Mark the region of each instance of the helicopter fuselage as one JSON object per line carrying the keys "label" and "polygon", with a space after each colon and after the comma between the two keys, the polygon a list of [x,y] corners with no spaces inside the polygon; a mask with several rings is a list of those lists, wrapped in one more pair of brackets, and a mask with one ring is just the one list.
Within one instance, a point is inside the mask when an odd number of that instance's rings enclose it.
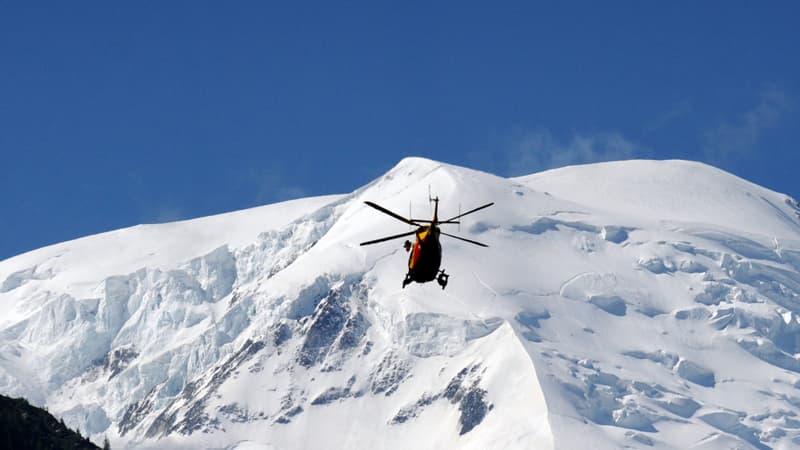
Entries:
{"label": "helicopter fuselage", "polygon": [[411,281],[422,283],[432,281],[438,276],[441,263],[442,255],[441,245],[439,241],[439,229],[434,225],[418,228],[415,238],[415,242],[411,250],[408,263],[408,275]]}

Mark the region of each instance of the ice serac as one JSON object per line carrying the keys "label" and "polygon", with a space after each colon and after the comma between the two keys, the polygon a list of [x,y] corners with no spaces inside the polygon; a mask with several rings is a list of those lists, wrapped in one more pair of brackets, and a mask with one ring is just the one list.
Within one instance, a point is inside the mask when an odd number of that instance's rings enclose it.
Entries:
{"label": "ice serac", "polygon": [[[421,158],[407,158],[381,177],[352,193],[299,200],[183,222],[132,227],[47,247],[0,262],[0,393],[26,396],[100,441],[107,435],[114,448],[418,448],[422,449],[635,448],[791,448],[800,444],[800,206],[792,199],[703,164],[681,161],[630,161],[571,167],[511,179]],[[495,201],[494,207],[467,217],[449,231],[490,244],[488,250],[443,237],[443,268],[452,275],[446,291],[433,284],[401,287],[407,256],[398,242],[360,248],[359,241],[409,230],[409,226],[364,206],[365,199],[422,220],[431,214],[428,192],[440,198],[440,216],[446,218],[477,205]]]}

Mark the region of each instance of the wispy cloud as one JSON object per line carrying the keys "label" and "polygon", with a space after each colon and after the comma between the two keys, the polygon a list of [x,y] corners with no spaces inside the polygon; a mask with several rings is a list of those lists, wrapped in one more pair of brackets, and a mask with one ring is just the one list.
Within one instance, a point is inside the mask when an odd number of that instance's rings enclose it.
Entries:
{"label": "wispy cloud", "polygon": [[169,192],[161,192],[155,191],[153,185],[138,171],[133,169],[126,173],[125,181],[128,195],[127,201],[135,215],[136,222],[149,224],[173,222],[190,218],[189,212],[174,195]]}
{"label": "wispy cloud", "polygon": [[615,132],[608,132],[584,134],[576,134],[568,138],[560,138],[554,135],[549,130],[539,129],[532,131],[518,134],[511,139],[505,150],[500,152],[501,165],[500,170],[509,176],[517,176],[544,170],[571,165],[601,162],[645,157],[649,152],[645,147],[625,138],[622,134]]}
{"label": "wispy cloud", "polygon": [[291,180],[289,175],[284,171],[276,167],[269,167],[271,168],[250,169],[238,175],[240,182],[241,188],[249,190],[253,199],[259,203],[269,203],[304,197],[308,195],[306,190]]}
{"label": "wispy cloud", "polygon": [[170,204],[161,204],[155,206],[152,211],[149,212],[149,216],[153,219],[146,221],[152,223],[163,223],[172,222],[189,218],[189,214],[183,208]]}
{"label": "wispy cloud", "polygon": [[131,170],[126,175],[125,181],[128,189],[128,201],[135,214],[137,223],[161,223],[172,222],[186,219],[191,217],[189,211],[176,200],[174,196],[167,192],[159,192],[153,191],[150,183],[136,170]]}
{"label": "wispy cloud", "polygon": [[757,145],[764,132],[778,125],[782,116],[792,108],[792,102],[788,95],[782,90],[772,87],[762,91],[759,101],[754,107],[740,115],[737,119],[731,122],[725,121],[703,134],[704,156],[711,163],[722,163],[732,158],[740,158],[752,155],[759,150]]}
{"label": "wispy cloud", "polygon": [[693,113],[693,107],[691,101],[688,99],[683,99],[675,104],[652,120],[644,124],[643,130],[644,134],[650,134],[663,129],[688,116]]}

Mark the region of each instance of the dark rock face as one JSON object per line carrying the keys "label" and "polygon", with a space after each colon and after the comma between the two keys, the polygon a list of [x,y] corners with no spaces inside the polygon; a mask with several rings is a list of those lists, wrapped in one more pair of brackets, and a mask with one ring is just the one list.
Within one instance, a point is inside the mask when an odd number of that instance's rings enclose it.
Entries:
{"label": "dark rock face", "polygon": [[118,426],[119,433],[122,437],[137,426],[151,411],[153,406],[152,401],[152,395],[155,389],[152,389],[150,393],[141,400],[128,405]]}
{"label": "dark rock face", "polygon": [[459,409],[461,413],[459,420],[461,426],[459,434],[462,435],[470,431],[476,426],[481,423],[486,416],[491,407],[485,400],[486,391],[475,386],[473,386],[464,393],[459,404]]}
{"label": "dark rock face", "polygon": [[419,399],[412,405],[402,408],[394,417],[390,422],[390,424],[397,424],[404,423],[409,420],[417,417],[422,410],[440,398],[440,393],[435,395],[425,395]]}
{"label": "dark rock face", "polygon": [[[323,362],[332,350],[346,351],[354,349],[360,344],[370,324],[359,310],[359,302],[363,302],[364,293],[360,290],[360,286],[354,282],[346,283],[332,288],[325,297],[320,300],[305,328],[303,343],[298,351],[296,359],[299,365],[308,368]],[[324,370],[334,370],[336,364],[327,366]]]}
{"label": "dark rock face", "polygon": [[302,413],[304,409],[300,404],[306,401],[305,395],[302,391],[292,390],[283,397],[281,403],[281,412],[275,421],[278,424],[289,424],[292,418]]}
{"label": "dark rock face", "polygon": [[459,419],[460,429],[459,434],[462,435],[470,431],[476,426],[482,422],[491,407],[485,400],[485,396],[487,392],[479,387],[480,377],[477,377],[470,386],[465,386],[467,379],[469,375],[476,374],[480,367],[478,364],[462,369],[451,381],[443,393],[443,397],[448,399],[451,403],[458,404],[461,414]]}
{"label": "dark rock face", "polygon": [[292,336],[292,330],[290,326],[283,322],[279,322],[272,330],[272,335],[271,333],[272,342],[275,347],[279,347],[288,341]]}
{"label": "dark rock face", "polygon": [[287,424],[291,422],[291,418],[303,412],[304,410],[300,405],[294,407],[288,411],[283,415],[276,419],[276,423],[283,424]]}
{"label": "dark rock face", "polygon": [[395,352],[389,352],[381,361],[374,371],[370,374],[369,387],[371,393],[376,394],[382,394],[389,396],[395,392],[403,381],[409,376],[410,370],[410,366],[408,362],[401,359]]}
{"label": "dark rock face", "polygon": [[108,354],[105,361],[105,367],[109,372],[109,380],[113,378],[125,369],[129,364],[133,360],[139,356],[137,352],[131,348],[118,348]]}
{"label": "dark rock face", "polygon": [[217,411],[234,423],[246,423],[253,420],[259,419],[263,419],[264,415],[262,412],[260,416],[253,416],[244,408],[235,403],[229,403],[231,404],[224,405],[217,408]]}
{"label": "dark rock face", "polygon": [[343,387],[333,387],[326,390],[311,402],[312,405],[322,405],[329,404],[338,400],[350,397],[352,394],[351,390],[356,380],[355,376],[352,376],[348,381],[347,386]]}
{"label": "dark rock face", "polygon": [[172,428],[173,431],[177,431],[183,434],[190,434],[201,429],[203,427],[211,424],[211,420],[205,410],[205,402],[195,402],[185,414],[184,419],[174,426]]}
{"label": "dark rock face", "polygon": [[146,437],[150,438],[165,435],[173,429],[177,414],[176,412],[170,413],[163,411],[153,422],[147,430]]}
{"label": "dark rock face", "polygon": [[455,402],[460,399],[461,391],[461,386],[470,370],[476,370],[474,365],[472,369],[464,367],[449,383],[441,395],[445,398],[451,400],[451,402]]}
{"label": "dark rock face", "polygon": [[332,292],[329,296],[322,300],[316,309],[310,325],[306,333],[306,337],[297,357],[298,363],[302,366],[308,368],[321,361],[344,327],[349,312],[349,308],[338,293]]}
{"label": "dark rock face", "polygon": [[453,377],[443,391],[433,395],[425,394],[413,404],[403,408],[393,417],[389,424],[400,424],[417,417],[426,407],[439,400],[444,399],[453,404],[457,404],[460,412],[459,423],[459,435],[468,433],[481,423],[493,407],[485,399],[487,391],[478,386],[481,380],[479,372],[480,365],[466,367]]}
{"label": "dark rock face", "polygon": [[356,311],[355,314],[351,315],[347,320],[338,343],[338,348],[342,350],[346,350],[354,348],[360,344],[362,338],[365,334],[369,324],[361,312]]}

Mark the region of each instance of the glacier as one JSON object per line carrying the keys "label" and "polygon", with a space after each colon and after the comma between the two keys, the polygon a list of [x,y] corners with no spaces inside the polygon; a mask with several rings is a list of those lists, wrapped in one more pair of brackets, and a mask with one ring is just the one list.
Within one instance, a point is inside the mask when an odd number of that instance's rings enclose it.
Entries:
{"label": "glacier", "polygon": [[[114,448],[310,449],[314,448],[527,449],[531,448],[780,449],[800,446],[800,206],[795,200],[705,164],[686,161],[623,161],[567,167],[510,179],[422,158],[406,158],[384,175],[349,194],[314,197],[174,223],[135,226],[38,249],[0,262],[0,393],[27,398],[100,442],[106,435]],[[449,230],[489,244],[486,250],[442,236],[443,267],[452,276],[446,291],[431,283],[401,287],[407,255],[398,242],[361,247],[358,242],[410,228],[363,205],[366,199],[419,218],[430,214],[428,189],[441,199],[440,216],[457,215],[460,207],[495,202],[494,207],[468,217]]]}

